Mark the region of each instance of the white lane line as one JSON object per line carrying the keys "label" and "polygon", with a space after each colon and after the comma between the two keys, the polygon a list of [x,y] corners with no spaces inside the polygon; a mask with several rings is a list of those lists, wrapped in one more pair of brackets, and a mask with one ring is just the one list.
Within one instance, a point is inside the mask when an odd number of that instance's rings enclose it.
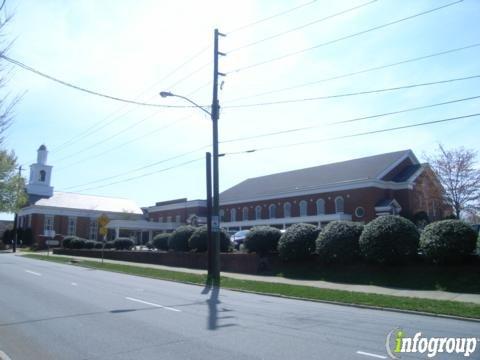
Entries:
{"label": "white lane line", "polygon": [[72,286],[76,286],[79,285],[75,282],[72,282],[71,284]]}
{"label": "white lane line", "polygon": [[168,310],[177,312],[181,312],[182,311],[171,307],[167,307],[162,305],[149,302],[142,300],[129,297],[125,297],[125,299],[132,301],[137,302],[156,307],[162,308]]}
{"label": "white lane line", "polygon": [[381,359],[387,359],[387,357],[382,355],[379,355],[371,353],[360,351],[355,352],[360,355],[368,356]]}
{"label": "white lane line", "polygon": [[11,360],[11,359],[7,354],[0,350],[0,360]]}
{"label": "white lane line", "polygon": [[42,276],[40,273],[29,270],[26,270],[24,271],[30,274],[38,276]]}

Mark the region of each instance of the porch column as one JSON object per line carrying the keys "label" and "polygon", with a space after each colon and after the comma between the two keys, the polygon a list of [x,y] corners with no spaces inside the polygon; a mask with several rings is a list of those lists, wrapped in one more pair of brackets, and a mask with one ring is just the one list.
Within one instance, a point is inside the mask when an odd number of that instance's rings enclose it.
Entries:
{"label": "porch column", "polygon": [[119,234],[120,230],[119,226],[116,226],[115,229],[115,239],[119,238]]}
{"label": "porch column", "polygon": [[153,232],[151,229],[148,234],[149,234],[148,237],[148,241],[151,242],[153,238]]}

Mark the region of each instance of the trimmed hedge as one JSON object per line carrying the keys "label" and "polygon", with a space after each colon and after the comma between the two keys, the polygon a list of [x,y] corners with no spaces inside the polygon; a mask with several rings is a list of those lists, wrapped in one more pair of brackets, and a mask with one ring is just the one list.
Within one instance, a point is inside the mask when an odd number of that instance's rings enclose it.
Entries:
{"label": "trimmed hedge", "polygon": [[75,237],[70,241],[70,248],[73,249],[81,249],[85,248],[86,242],[86,240],[81,238]]}
{"label": "trimmed hedge", "polygon": [[74,239],[78,239],[78,237],[74,236],[67,236],[63,238],[62,245],[64,248],[71,249],[71,241]]}
{"label": "trimmed hedge", "polygon": [[103,242],[101,241],[96,241],[94,247],[96,249],[102,249],[103,247]]}
{"label": "trimmed hedge", "polygon": [[360,257],[359,239],[363,229],[363,225],[361,224],[347,221],[334,221],[327,224],[322,230],[316,242],[316,248],[321,260],[326,263],[341,263],[345,264],[353,262]]}
{"label": "trimmed hedge", "polygon": [[127,238],[118,238],[113,241],[113,247],[117,250],[129,250],[133,247],[134,243],[131,239]]}
{"label": "trimmed hedge", "polygon": [[276,228],[268,226],[255,226],[247,233],[244,244],[245,248],[250,252],[255,252],[262,256],[266,255],[270,252],[276,251],[277,249],[279,240],[282,234],[280,230]]}
{"label": "trimmed hedge", "polygon": [[160,250],[165,250],[165,251],[169,249],[169,244],[168,246],[169,239],[171,234],[165,233],[161,233],[163,234],[158,234],[153,238],[152,242],[152,246],[157,249]]}
{"label": "trimmed hedge", "polygon": [[360,237],[359,242],[361,252],[366,259],[370,261],[382,264],[394,264],[401,263],[417,255],[419,239],[419,233],[415,225],[409,220],[399,216],[387,215],[376,218],[366,225]]}
{"label": "trimmed hedge", "polygon": [[188,225],[184,225],[186,226],[181,226],[176,229],[170,236],[168,240],[168,245],[169,249],[173,249],[175,251],[189,251],[189,239],[195,231],[195,227]]}
{"label": "trimmed hedge", "polygon": [[108,249],[113,249],[114,247],[114,241],[108,241],[105,243],[105,247],[103,248]]}
{"label": "trimmed hedge", "polygon": [[319,233],[319,229],[313,225],[309,224],[301,223],[299,224],[295,224],[289,227],[279,239],[278,248],[280,258],[286,261],[295,261],[307,259],[315,252],[315,241]]}
{"label": "trimmed hedge", "polygon": [[[197,228],[191,236],[188,241],[189,249],[196,252],[206,252],[207,250],[208,236],[207,227],[208,226],[204,225]],[[231,251],[231,247],[230,236],[223,228],[220,232],[220,252],[227,252]]]}
{"label": "trimmed hedge", "polygon": [[436,263],[453,263],[461,261],[474,253],[476,247],[477,235],[470,225],[460,220],[444,220],[435,222],[426,226],[420,238],[420,248],[426,257]]}
{"label": "trimmed hedge", "polygon": [[93,249],[95,247],[96,243],[97,242],[92,240],[89,240],[85,241],[85,249]]}

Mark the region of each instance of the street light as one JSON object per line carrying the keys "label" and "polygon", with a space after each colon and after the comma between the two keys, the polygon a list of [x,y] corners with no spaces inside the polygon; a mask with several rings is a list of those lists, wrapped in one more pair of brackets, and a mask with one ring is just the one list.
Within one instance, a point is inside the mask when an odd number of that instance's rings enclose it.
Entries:
{"label": "street light", "polygon": [[[218,122],[219,106],[218,101],[215,96],[212,106],[212,112],[210,112],[203,107],[192,100],[184,96],[175,94],[167,91],[163,91],[159,93],[161,97],[177,97],[185,100],[209,115],[212,119],[213,149],[213,201],[211,201],[208,195],[210,188],[208,184],[207,189],[207,203],[212,204],[213,202],[211,219],[207,220],[208,224],[206,225],[212,230],[213,236],[213,247],[210,237],[208,246],[209,266],[208,273],[209,281],[213,281],[217,286],[220,281],[220,235],[219,202],[219,171],[218,160],[219,156],[218,149]],[[209,166],[207,166],[207,176],[211,177]]]}

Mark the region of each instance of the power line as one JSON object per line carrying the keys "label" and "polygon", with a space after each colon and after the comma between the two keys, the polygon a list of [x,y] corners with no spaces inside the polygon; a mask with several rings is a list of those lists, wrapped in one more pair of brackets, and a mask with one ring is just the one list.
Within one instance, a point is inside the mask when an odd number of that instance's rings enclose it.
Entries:
{"label": "power line", "polygon": [[[107,138],[103,138],[99,141],[92,144],[86,147],[85,150],[86,151],[103,144],[108,141],[136,126],[145,121],[157,115],[161,110],[160,110],[143,118],[124,129],[114,134]],[[117,148],[151,135],[155,134],[159,131],[169,127],[174,124],[182,121],[186,119],[191,117],[191,115],[181,118],[170,123],[146,134],[132,140],[133,141],[128,141],[114,147],[113,150]],[[61,169],[64,169],[82,162],[95,158],[104,154],[113,151],[110,149],[92,157],[85,158],[72,164],[65,166],[61,167]],[[118,119],[118,116],[107,123],[98,128],[93,131],[82,136],[75,141],[76,142],[82,138],[86,137],[107,126],[112,123]],[[57,160],[60,161],[78,155],[79,151]],[[187,94],[189,96],[197,92],[207,85],[203,85],[198,88]],[[119,116],[119,117],[127,114],[133,110],[131,109],[130,111]]]}
{"label": "power line", "polygon": [[438,103],[398,110],[389,112],[366,116],[331,122],[319,125],[288,129],[274,132],[266,133],[250,136],[240,137],[221,141],[221,143],[229,143],[242,141],[266,137],[273,136],[302,131],[309,130],[322,127],[342,124],[354,122],[381,117],[414,111],[424,109],[436,107],[460,102],[472,100],[480,98],[480,95],[475,96],[447,101]]}
{"label": "power line", "polygon": [[139,136],[117,145],[97,154],[86,157],[75,162],[61,167],[56,170],[59,171],[87,161],[91,161],[93,159],[100,157],[113,151],[117,149],[122,148],[129,144],[130,144],[139,140],[145,139],[146,137],[154,135],[163,130],[175,124],[179,123],[188,119],[194,115],[190,115],[177,120],[176,120],[165,125],[152,131],[150,131]]}
{"label": "power line", "polygon": [[285,31],[275,34],[253,42],[240,46],[229,51],[227,51],[227,55],[237,51],[268,41],[274,39],[292,32],[294,32],[312,25],[317,24],[336,17],[362,8],[368,5],[374,4],[377,0],[373,0],[341,11],[321,18],[307,23]]}
{"label": "power line", "polygon": [[68,82],[64,81],[42,72],[27,65],[19,61],[13,59],[2,54],[1,53],[0,57],[13,64],[38,75],[63,85],[86,93],[97,96],[125,103],[143,106],[165,108],[191,108],[194,106],[185,105],[181,106],[177,105],[169,105],[150,103],[137,101],[118,97],[102,93],[78,86]]}
{"label": "power line", "polygon": [[480,46],[480,43],[473,44],[457,48],[447,50],[417,57],[411,58],[396,62],[364,69],[339,75],[329,77],[317,80],[299,84],[292,86],[268,91],[259,93],[252,95],[236,98],[229,100],[223,102],[225,103],[229,103],[241,100],[262,96],[285,91],[292,90],[308,86],[339,79],[374,71],[408,63],[414,62],[448,54],[473,48]]}
{"label": "power line", "polygon": [[[86,147],[84,151],[89,151],[122,134],[133,128],[146,121],[158,114],[158,112],[149,115],[137,121],[123,129],[113,134],[108,137],[102,139],[102,140],[90,145]],[[58,162],[62,162],[62,161],[78,155],[78,153],[73,153],[71,154],[63,157],[55,161]]]}
{"label": "power line", "polygon": [[352,134],[333,137],[314,140],[312,141],[301,142],[274,146],[246,150],[242,151],[230,152],[224,153],[225,156],[242,154],[285,148],[306,145],[336,140],[356,137],[380,133],[381,133],[422,126],[446,122],[454,121],[462,119],[475,117],[480,115],[480,113],[476,113],[467,115],[443,119],[432,121],[425,122],[402,126],[383,129],[376,130],[365,132]]}
{"label": "power line", "polygon": [[256,103],[249,104],[235,105],[223,106],[223,108],[244,108],[249,107],[264,106],[284,104],[328,99],[337,98],[370,94],[393,91],[433,85],[449,83],[460,81],[468,80],[480,77],[480,75],[474,75],[465,77],[443,80],[431,82],[412,84],[401,86],[371,90],[347,93],[337,94],[306,98],[293,99],[276,101]]}
{"label": "power line", "polygon": [[288,53],[271,59],[240,67],[231,71],[227,72],[227,74],[236,73],[263,65],[273,62],[296,55],[297,55],[329,45],[348,39],[355,37],[374,31],[405,21],[440,10],[445,8],[459,3],[464,0],[457,0],[457,1],[449,3],[445,5],[438,7],[425,11],[419,13],[377,26],[358,32],[348,35],[332,40],[321,43],[314,46]]}
{"label": "power line", "polygon": [[230,35],[234,33],[259,24],[277,17],[282,16],[310,5],[316,2],[316,0],[311,1],[292,8],[283,11],[267,17],[244,25],[234,29],[229,32],[226,33],[226,35]]}
{"label": "power line", "polygon": [[178,158],[194,153],[207,148],[211,145],[206,145],[193,150],[189,151],[172,157],[151,163],[141,167],[130,170],[114,175],[99,179],[85,183],[77,185],[70,186],[65,189],[70,189],[84,186],[105,181],[123,176],[128,174],[146,169]]}
{"label": "power line", "polygon": [[184,166],[205,159],[205,157],[200,157],[202,158],[198,158],[181,163],[180,164],[165,168],[152,172],[129,178],[113,182],[103,185],[77,190],[77,192],[83,192],[91,190],[103,188],[121,183],[129,182],[135,180],[153,175],[164,172]]}

